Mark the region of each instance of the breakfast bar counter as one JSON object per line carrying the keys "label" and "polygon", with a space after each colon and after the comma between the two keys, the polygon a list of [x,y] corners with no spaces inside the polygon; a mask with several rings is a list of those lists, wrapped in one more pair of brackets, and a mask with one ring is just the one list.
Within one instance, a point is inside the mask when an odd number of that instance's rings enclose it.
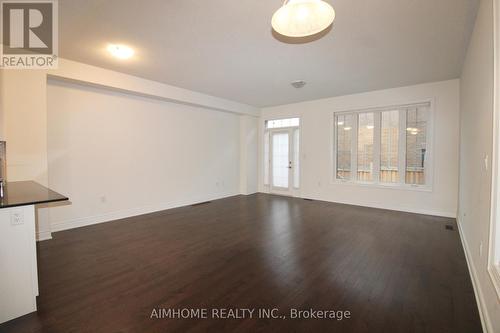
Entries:
{"label": "breakfast bar counter", "polygon": [[39,204],[63,201],[67,201],[68,198],[41,185],[33,181],[21,181],[17,182],[10,182],[5,187],[4,196],[0,198],[0,209]]}

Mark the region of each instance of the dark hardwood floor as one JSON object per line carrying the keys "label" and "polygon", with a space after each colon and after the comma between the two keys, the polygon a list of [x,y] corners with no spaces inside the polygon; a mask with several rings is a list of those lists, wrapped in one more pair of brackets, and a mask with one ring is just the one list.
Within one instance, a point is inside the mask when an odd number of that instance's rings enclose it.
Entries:
{"label": "dark hardwood floor", "polygon": [[[53,239],[38,244],[40,292],[38,299],[39,312],[0,325],[1,332],[199,332],[461,332],[467,333],[482,332],[470,278],[455,222],[451,219],[261,194],[233,197],[198,206],[187,207],[56,233]],[[222,308],[277,308],[286,319],[211,319],[210,311]],[[150,319],[153,309],[159,309],[206,308],[209,312],[209,319]],[[350,312],[350,319],[290,319],[290,309],[312,309],[319,310],[341,310]],[[454,224],[455,231],[445,230],[445,224]]]}

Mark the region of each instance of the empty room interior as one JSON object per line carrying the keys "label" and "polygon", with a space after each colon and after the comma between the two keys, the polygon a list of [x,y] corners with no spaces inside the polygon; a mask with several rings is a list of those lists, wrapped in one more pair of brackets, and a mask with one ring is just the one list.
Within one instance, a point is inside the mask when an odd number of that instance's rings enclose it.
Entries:
{"label": "empty room interior", "polygon": [[0,332],[41,333],[97,332],[413,332],[500,333],[500,0],[209,0],[0,0]]}

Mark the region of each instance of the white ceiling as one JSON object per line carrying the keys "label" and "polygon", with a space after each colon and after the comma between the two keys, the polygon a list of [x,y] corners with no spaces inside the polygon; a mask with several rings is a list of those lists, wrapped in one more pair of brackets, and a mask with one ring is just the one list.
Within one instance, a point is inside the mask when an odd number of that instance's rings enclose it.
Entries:
{"label": "white ceiling", "polygon": [[[270,25],[272,14],[284,1],[278,0],[59,0],[60,20],[60,56],[70,59],[142,77],[259,107],[276,105],[380,89],[456,78],[460,76],[461,69],[479,0],[329,0],[336,10],[337,16],[332,29],[320,39],[307,43],[293,44],[280,41],[273,35]],[[108,42],[128,44],[136,49],[137,57],[126,62],[115,60],[106,54],[105,47]],[[307,81],[307,86],[299,90],[292,87],[289,82],[300,79]]]}

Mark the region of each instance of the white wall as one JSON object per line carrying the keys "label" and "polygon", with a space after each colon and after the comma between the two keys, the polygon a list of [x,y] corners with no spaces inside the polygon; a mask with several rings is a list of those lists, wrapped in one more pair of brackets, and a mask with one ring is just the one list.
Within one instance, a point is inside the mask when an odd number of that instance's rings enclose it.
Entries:
{"label": "white wall", "polygon": [[[47,137],[47,77],[109,89],[129,94],[131,96],[142,96],[165,102],[170,102],[174,105],[198,107],[205,112],[211,113],[220,110],[230,114],[257,117],[260,110],[254,107],[144,79],[64,59],[59,59],[59,68],[55,70],[0,70],[0,138],[7,141],[8,181],[34,180],[48,186]],[[37,211],[37,234],[39,239],[50,239],[51,231],[48,215],[50,210],[40,207]],[[128,213],[138,213],[153,209],[150,205],[149,209],[137,208]],[[160,209],[166,206],[156,206]],[[107,218],[121,215],[111,215]],[[245,168],[245,172],[252,172]]]}
{"label": "white wall", "polygon": [[[1,121],[2,135],[1,139],[7,141],[7,181],[33,180],[43,185],[48,185],[47,170],[47,117],[45,109],[46,103],[46,76],[43,71],[31,70],[0,70],[0,107],[2,115]],[[37,234],[42,238],[50,238],[50,228],[48,220],[48,210],[39,205],[37,211]]]}
{"label": "white wall", "polygon": [[258,192],[257,191],[257,174],[258,152],[258,118],[249,116],[240,116],[240,193],[246,195]]}
{"label": "white wall", "polygon": [[[264,120],[278,117],[301,116],[301,125],[302,145],[301,196],[321,200],[429,214],[455,217],[457,209],[458,174],[459,100],[459,80],[447,81],[364,93],[318,100],[263,109],[261,114],[259,142],[259,189],[264,192],[262,173],[262,139]],[[403,104],[434,99],[434,140],[433,144],[434,180],[432,192],[398,189],[387,189],[344,183],[333,183],[332,149],[333,113],[337,111]]]}
{"label": "white wall", "polygon": [[[464,244],[484,320],[489,332],[500,332],[500,308],[498,298],[487,271],[487,263],[491,190],[491,162],[493,138],[493,93],[494,71],[493,24],[493,0],[482,0],[480,6],[474,30],[463,69],[461,84],[460,184],[459,207],[459,223]],[[480,252],[481,245],[484,251]]]}
{"label": "white wall", "polygon": [[238,194],[240,189],[240,116],[232,114],[183,105],[60,81],[48,80],[48,139],[49,187],[70,197],[71,205],[50,209],[50,220],[54,231],[152,211]]}

